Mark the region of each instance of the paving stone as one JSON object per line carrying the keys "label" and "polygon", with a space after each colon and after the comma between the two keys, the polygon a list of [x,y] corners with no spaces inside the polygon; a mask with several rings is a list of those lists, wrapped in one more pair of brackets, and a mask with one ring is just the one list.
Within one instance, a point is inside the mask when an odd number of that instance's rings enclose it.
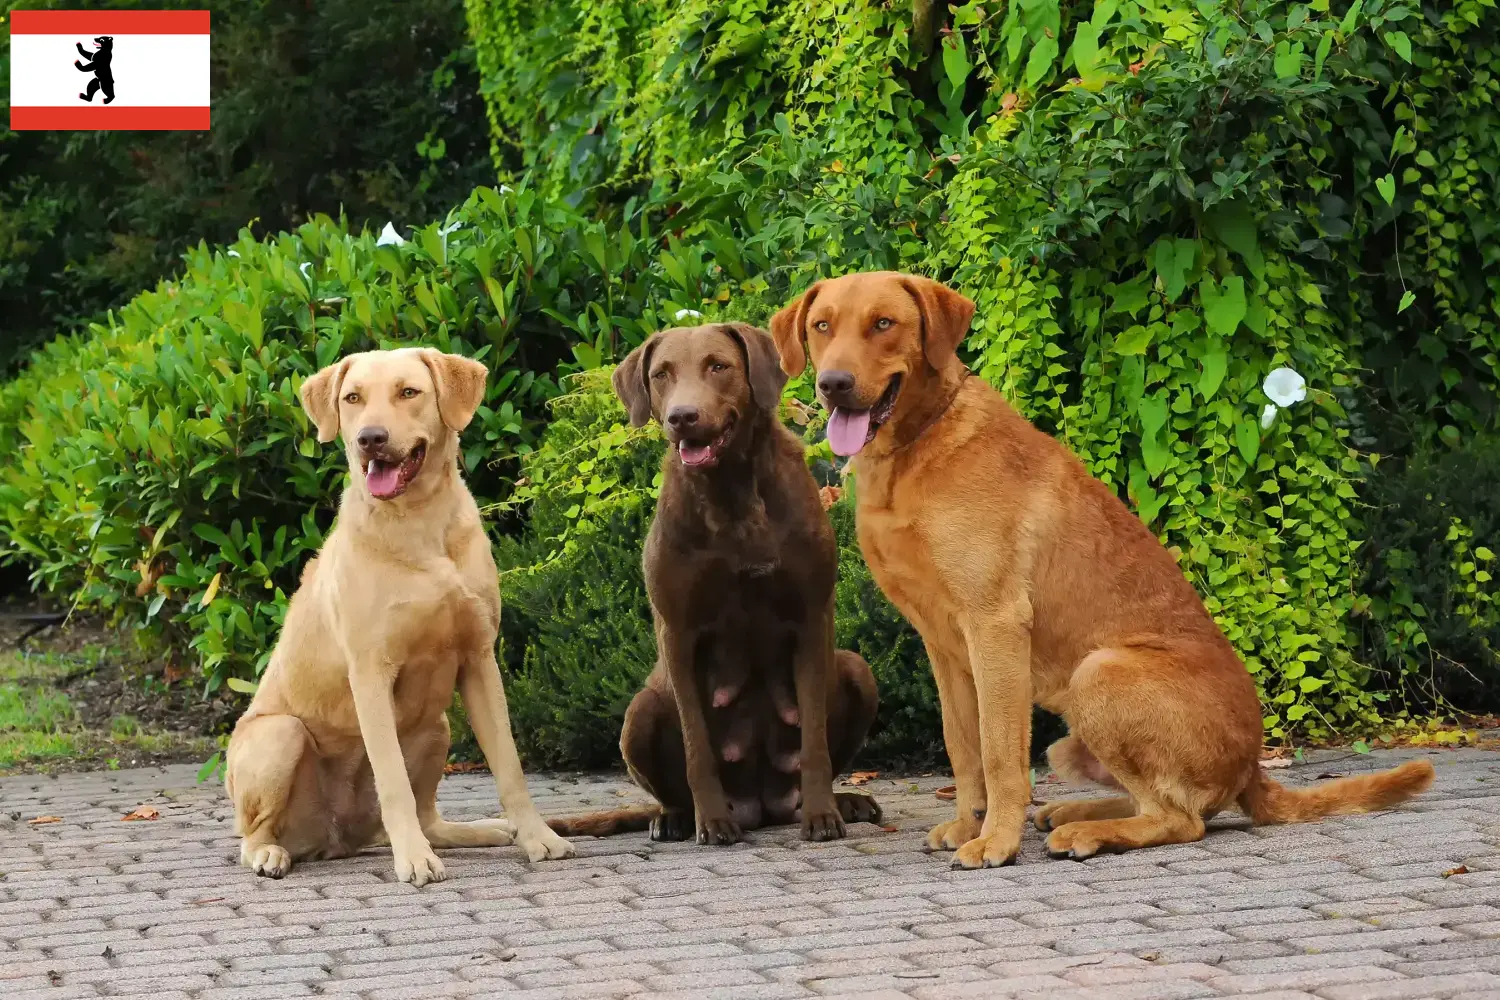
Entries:
{"label": "paving stone", "polygon": [[[1217,818],[1204,841],[1070,863],[1046,859],[1040,833],[1027,826],[1017,866],[965,873],[922,851],[926,829],[952,812],[931,793],[952,780],[940,775],[874,783],[895,834],[862,823],[842,842],[807,845],[793,828],[754,831],[731,849],[652,843],[640,834],[579,842],[577,860],[532,865],[514,848],[444,851],[448,880],[420,889],[394,881],[388,850],[299,866],[283,881],[260,880],[239,866],[222,785],[197,785],[191,767],[0,779],[7,878],[0,881],[0,994],[8,1000],[151,996],[158,1000],[268,1000],[315,995],[331,1000],[423,1000],[490,996],[709,1000],[843,997],[864,1000],[931,1000],[967,997],[1063,1000],[1187,1000],[1218,995],[1279,1000],[1485,996],[1500,989],[1500,753],[1466,749],[1427,756],[1439,764],[1434,790],[1399,810],[1314,824],[1253,828],[1237,816]],[[545,814],[571,813],[647,800],[618,776],[531,776],[528,783]],[[464,819],[497,814],[493,780],[481,774],[445,777],[439,792],[444,814]],[[1413,758],[1413,751],[1379,751],[1353,762],[1317,750],[1276,777],[1295,787],[1331,767],[1353,774]],[[162,820],[121,829],[118,816],[144,800],[158,804]],[[68,816],[64,824],[32,829],[8,821],[8,811]],[[1074,791],[1048,780],[1048,796],[1069,797]]]}

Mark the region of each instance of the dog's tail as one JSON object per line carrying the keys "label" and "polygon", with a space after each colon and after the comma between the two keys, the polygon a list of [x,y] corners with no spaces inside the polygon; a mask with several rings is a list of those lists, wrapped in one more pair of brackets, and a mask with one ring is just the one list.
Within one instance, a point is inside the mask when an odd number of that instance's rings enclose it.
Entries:
{"label": "dog's tail", "polygon": [[562,836],[584,836],[605,837],[620,833],[646,830],[661,811],[658,805],[635,806],[574,816],[550,818],[546,821],[552,830]]}
{"label": "dog's tail", "polygon": [[1272,780],[1258,767],[1250,785],[1242,795],[1239,804],[1257,825],[1307,822],[1333,815],[1371,812],[1390,808],[1424,791],[1434,781],[1434,768],[1428,760],[1412,760],[1392,769],[1374,774],[1342,778],[1307,788],[1290,789]]}

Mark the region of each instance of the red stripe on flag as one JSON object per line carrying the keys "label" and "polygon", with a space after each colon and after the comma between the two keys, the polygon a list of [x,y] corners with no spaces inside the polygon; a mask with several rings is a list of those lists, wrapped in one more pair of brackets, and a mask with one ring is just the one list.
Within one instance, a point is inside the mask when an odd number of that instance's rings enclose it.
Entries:
{"label": "red stripe on flag", "polygon": [[182,11],[137,10],[94,11],[17,10],[10,12],[11,34],[76,34],[89,36],[128,34],[210,34],[210,12],[206,10]]}
{"label": "red stripe on flag", "polygon": [[210,130],[210,108],[206,106],[172,107],[19,107],[10,108],[10,128],[15,131],[42,130]]}

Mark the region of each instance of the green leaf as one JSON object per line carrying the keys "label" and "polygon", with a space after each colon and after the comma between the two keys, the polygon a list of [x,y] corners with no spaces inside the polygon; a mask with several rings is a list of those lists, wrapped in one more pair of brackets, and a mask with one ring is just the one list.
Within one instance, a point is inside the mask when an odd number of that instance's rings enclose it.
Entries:
{"label": "green leaf", "polygon": [[1048,75],[1057,56],[1059,47],[1056,38],[1044,35],[1033,47],[1029,57],[1025,73],[1025,85],[1033,88]]}
{"label": "green leaf", "polygon": [[1299,682],[1299,688],[1302,693],[1310,693],[1323,687],[1327,683],[1326,679],[1314,677],[1303,677]]}
{"label": "green leaf", "polygon": [[258,690],[258,684],[238,677],[227,677],[225,683],[230,689],[239,693],[252,695]]}
{"label": "green leaf", "polygon": [[1297,77],[1300,73],[1300,69],[1306,51],[1302,42],[1293,43],[1283,40],[1276,45],[1273,67],[1278,78],[1289,79]]}
{"label": "green leaf", "polygon": [[954,91],[959,91],[963,87],[972,68],[965,49],[962,34],[956,30],[943,37],[942,48],[942,59],[944,70],[950,85]]}
{"label": "green leaf", "polygon": [[1242,276],[1235,275],[1225,278],[1221,287],[1208,275],[1198,287],[1203,306],[1205,322],[1211,332],[1227,337],[1232,335],[1246,315],[1247,306]]}
{"label": "green leaf", "polygon": [[1247,463],[1253,467],[1260,446],[1260,431],[1256,419],[1253,417],[1239,421],[1236,425],[1235,430],[1236,443],[1241,455]]}
{"label": "green leaf", "polygon": [[196,781],[200,783],[207,780],[217,772],[220,766],[222,757],[221,753],[216,751],[200,768],[197,774]]}
{"label": "green leaf", "polygon": [[312,458],[316,455],[316,445],[312,437],[304,437],[298,445],[298,452],[305,457]]}
{"label": "green leaf", "polygon": [[1258,279],[1263,277],[1265,264],[1264,257],[1258,243],[1258,230],[1254,218],[1245,202],[1233,201],[1219,204],[1208,214],[1208,220],[1218,239],[1241,257],[1250,269],[1252,276]]}
{"label": "green leaf", "polygon": [[1115,353],[1122,355],[1137,355],[1144,354],[1151,341],[1153,332],[1151,327],[1139,324],[1129,328],[1116,337],[1114,348]]}
{"label": "green leaf", "polygon": [[1412,63],[1412,51],[1410,39],[1403,31],[1390,31],[1385,36],[1385,41],[1405,62]]}
{"label": "green leaf", "polygon": [[1363,0],[1356,0],[1345,15],[1340,24],[1339,29],[1341,33],[1347,35],[1354,30],[1363,6]]}
{"label": "green leaf", "polygon": [[1327,57],[1330,53],[1334,38],[1334,32],[1330,29],[1324,31],[1320,39],[1315,55],[1314,80],[1320,79],[1322,70]]}
{"label": "green leaf", "polygon": [[1403,312],[1413,304],[1416,297],[1413,291],[1407,289],[1402,296],[1398,308],[1398,314]]}
{"label": "green leaf", "polygon": [[1228,351],[1226,346],[1222,341],[1215,339],[1202,358],[1202,371],[1196,389],[1206,402],[1216,394],[1222,383],[1227,369]]}
{"label": "green leaf", "polygon": [[1389,174],[1377,179],[1375,183],[1378,192],[1385,202],[1389,205],[1393,204],[1396,191],[1396,182],[1393,174]]}
{"label": "green leaf", "polygon": [[1187,275],[1195,262],[1199,243],[1191,239],[1164,238],[1157,241],[1153,250],[1153,264],[1162,282],[1164,294],[1169,302],[1175,301],[1186,287]]}
{"label": "green leaf", "polygon": [[1352,744],[1351,749],[1358,754],[1367,754],[1371,752],[1370,746],[1364,740],[1358,740]]}
{"label": "green leaf", "polygon": [[1072,52],[1074,64],[1079,76],[1085,81],[1094,77],[1098,67],[1100,29],[1090,22],[1080,22],[1076,31]]}

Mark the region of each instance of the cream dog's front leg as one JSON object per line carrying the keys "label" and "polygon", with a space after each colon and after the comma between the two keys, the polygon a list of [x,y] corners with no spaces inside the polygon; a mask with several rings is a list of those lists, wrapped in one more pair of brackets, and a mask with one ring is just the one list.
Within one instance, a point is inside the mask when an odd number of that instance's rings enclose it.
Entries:
{"label": "cream dog's front leg", "polygon": [[486,648],[464,665],[459,680],[461,695],[473,730],[496,781],[498,794],[508,819],[516,825],[515,840],[526,852],[531,861],[572,857],[575,853],[573,846],[549,828],[531,800],[515,746],[499,669],[492,649]]}
{"label": "cream dog's front leg", "polygon": [[357,660],[349,675],[358,721],[375,782],[383,825],[391,843],[398,880],[420,886],[446,878],[444,866],[434,853],[420,827],[415,800],[399,742],[393,705],[391,672],[380,661]]}

